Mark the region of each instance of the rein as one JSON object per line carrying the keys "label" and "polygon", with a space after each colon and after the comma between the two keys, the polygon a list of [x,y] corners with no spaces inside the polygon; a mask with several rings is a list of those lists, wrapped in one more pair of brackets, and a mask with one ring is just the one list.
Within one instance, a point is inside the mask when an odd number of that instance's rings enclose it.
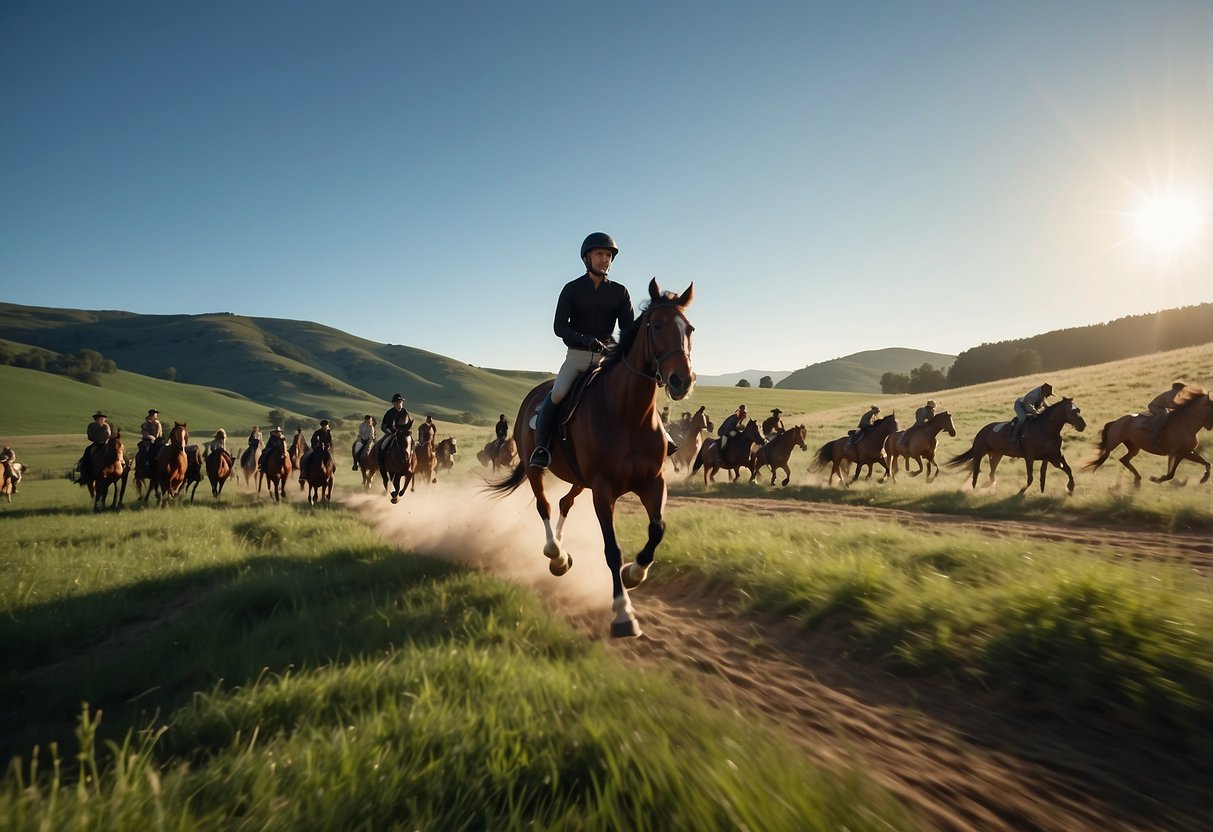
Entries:
{"label": "rein", "polygon": [[[678,354],[686,356],[689,363],[690,357],[688,351],[682,345],[683,341],[680,337],[680,344],[678,348],[672,349],[661,355],[651,360],[652,371],[647,372],[634,368],[628,360],[628,354],[624,354],[622,362],[627,369],[639,376],[655,383],[659,389],[665,386],[665,381],[660,370],[661,364],[669,357]],[[651,325],[646,314],[644,325],[645,329],[645,352],[654,353]],[[677,317],[682,319],[689,326],[689,322],[681,312],[676,312]]]}

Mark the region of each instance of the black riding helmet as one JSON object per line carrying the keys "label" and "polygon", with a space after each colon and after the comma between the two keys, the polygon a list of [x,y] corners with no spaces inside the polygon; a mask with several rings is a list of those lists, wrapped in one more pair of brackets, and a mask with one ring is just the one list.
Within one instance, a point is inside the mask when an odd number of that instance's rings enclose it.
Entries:
{"label": "black riding helmet", "polygon": [[610,250],[612,253],[612,261],[618,254],[618,246],[610,235],[603,232],[594,232],[586,237],[581,246],[581,257],[583,260],[592,249],[599,248]]}

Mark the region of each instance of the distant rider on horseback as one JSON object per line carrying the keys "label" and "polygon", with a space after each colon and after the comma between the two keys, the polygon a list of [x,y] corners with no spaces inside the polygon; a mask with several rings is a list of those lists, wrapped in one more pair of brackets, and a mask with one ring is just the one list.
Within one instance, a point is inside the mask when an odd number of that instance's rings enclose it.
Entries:
{"label": "distant rider on horseback", "polygon": [[926,424],[935,416],[936,402],[933,400],[928,400],[925,405],[919,408],[915,412],[915,423],[906,429],[902,435],[901,440],[902,444],[908,446],[912,433],[918,428]]}
{"label": "distant rider on horseback", "polygon": [[[276,426],[272,430],[259,459],[258,468],[263,473],[267,473],[267,463],[272,451],[281,446],[284,458],[288,457],[285,441],[285,436],[281,426]],[[250,445],[252,445],[252,436],[250,436]]]}
{"label": "distant rider on horseback", "polygon": [[1018,444],[1022,436],[1023,430],[1028,419],[1040,414],[1045,409],[1045,399],[1053,395],[1053,389],[1047,382],[1030,391],[1015,401],[1014,410],[1017,420],[1011,442]]}
{"label": "distant rider on horseback", "polygon": [[494,449],[494,456],[498,453],[505,442],[508,438],[509,432],[509,423],[505,414],[501,414],[495,428],[496,442]]}
{"label": "distant rider on horseback", "polygon": [[357,471],[359,467],[359,461],[362,451],[368,446],[374,444],[376,437],[375,421],[372,415],[366,414],[358,430],[357,436],[352,446],[353,470]]}
{"label": "distant rider on horseback", "polygon": [[[312,434],[310,449],[306,450],[299,462],[299,478],[301,483],[306,481],[307,466],[314,452],[326,448],[332,449],[333,443],[329,420],[321,419],[319,428]],[[302,433],[302,427],[298,431]]]}
{"label": "distant rider on horseback", "polygon": [[1148,405],[1148,410],[1151,415],[1150,424],[1153,438],[1155,442],[1159,441],[1169,413],[1175,409],[1177,403],[1176,399],[1186,386],[1185,382],[1181,380],[1176,380],[1169,389],[1157,395]]}
{"label": "distant rider on horseback", "polygon": [[749,419],[749,415],[744,403],[739,406],[735,412],[724,419],[718,431],[720,441],[719,450],[723,452],[729,438],[736,436],[744,430]]}
{"label": "distant rider on horseback", "polygon": [[771,416],[764,420],[761,427],[762,433],[765,439],[769,440],[775,435],[785,431],[781,418],[782,411],[778,408],[771,409]]}
{"label": "distant rider on horseback", "polygon": [[163,438],[163,429],[158,417],[159,411],[155,409],[150,409],[144,421],[141,425],[141,437],[137,448],[142,452],[143,466],[143,475],[150,478],[152,471],[152,455],[151,448],[157,441]]}
{"label": "distant rider on horseback", "polygon": [[93,413],[93,422],[89,424],[86,430],[86,436],[90,443],[85,449],[77,465],[79,472],[79,477],[75,480],[75,484],[84,484],[91,479],[92,458],[94,454],[108,442],[112,435],[111,427],[106,423],[107,415],[100,411]]}
{"label": "distant rider on horseback", "polygon": [[406,446],[404,450],[406,455],[411,454],[412,439],[411,432],[413,424],[413,419],[405,407],[403,398],[400,393],[395,393],[392,398],[392,405],[386,412],[381,421],[381,427],[383,435],[377,446],[377,459],[380,470],[385,470],[384,459],[386,451],[396,440],[396,432],[400,430],[406,432]]}
{"label": "distant rider on horseback", "polygon": [[876,416],[880,413],[880,408],[874,404],[860,417],[857,429],[850,431],[847,439],[846,446],[855,446],[872,427],[872,423]]}
{"label": "distant rider on horseback", "polygon": [[0,466],[3,470],[2,478],[9,478],[12,482],[12,493],[18,493],[18,483],[20,482],[22,473],[21,466],[17,465],[15,450],[10,446],[5,445],[0,451]]}

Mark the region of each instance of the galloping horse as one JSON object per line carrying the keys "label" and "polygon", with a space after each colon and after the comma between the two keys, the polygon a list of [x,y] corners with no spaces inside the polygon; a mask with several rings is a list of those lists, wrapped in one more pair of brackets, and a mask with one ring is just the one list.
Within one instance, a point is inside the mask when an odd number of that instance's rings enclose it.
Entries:
{"label": "galloping horse", "polygon": [[7,502],[11,503],[11,497],[21,479],[24,466],[20,463],[6,460],[0,464],[0,494],[4,495]]}
{"label": "galloping horse", "polygon": [[439,442],[436,448],[437,462],[437,466],[439,470],[448,471],[453,468],[454,457],[458,451],[455,437],[450,437]]}
{"label": "galloping horse", "polygon": [[419,437],[414,449],[412,460],[412,468],[414,476],[410,487],[415,491],[415,483],[420,480],[428,485],[436,481],[437,459],[433,431],[427,429],[424,423],[418,432]]}
{"label": "galloping horse", "polygon": [[[253,440],[253,444],[249,445],[241,456],[240,464],[246,489],[252,489],[254,479],[258,477],[260,456],[263,448],[263,443],[259,440]],[[258,479],[258,492],[261,486]]]}
{"label": "galloping horse", "polygon": [[[887,438],[899,429],[894,413],[873,422],[871,428],[856,441],[851,442],[852,434],[826,443],[817,450],[815,458],[810,467],[810,471],[817,471],[830,463],[831,469],[827,486],[832,486],[835,475],[845,487],[857,480],[864,465],[869,465],[869,478],[873,464],[881,464],[885,472],[879,482],[884,482],[890,475],[889,463],[885,448]],[[844,462],[855,463],[855,474],[849,484],[841,468]]]}
{"label": "galloping horse", "polygon": [[202,450],[198,445],[190,445],[186,447],[187,467],[185,479],[183,485],[183,491],[190,491],[190,502],[194,501],[197,488],[202,480],[205,466]]}
{"label": "galloping horse", "polygon": [[1075,487],[1073,473],[1062,452],[1061,430],[1068,423],[1081,433],[1087,425],[1073,399],[1066,397],[1049,406],[1039,415],[1029,419],[1023,427],[1020,441],[1017,445],[1011,438],[1013,432],[1011,422],[998,422],[987,424],[977,434],[970,449],[948,461],[947,465],[953,469],[972,463],[972,487],[976,488],[982,458],[988,456],[990,460],[989,485],[995,484],[995,471],[1002,457],[1025,458],[1027,482],[1018,493],[1023,494],[1032,485],[1035,460],[1041,460],[1040,475],[1040,490],[1044,493],[1048,463],[1066,472],[1068,479],[1067,492],[1072,495]]}
{"label": "galloping horse", "polygon": [[[275,502],[286,499],[287,494],[286,484],[290,477],[293,469],[289,454],[289,449],[282,443],[275,443],[271,449],[265,452],[264,465],[264,475],[268,492]],[[261,492],[262,474],[259,469],[257,481],[257,495]]]}
{"label": "galloping horse", "polygon": [[703,467],[705,489],[720,469],[729,470],[729,482],[739,480],[741,467],[750,467],[755,447],[764,443],[759,426],[755,420],[750,419],[739,435],[730,438],[721,452],[720,447],[721,439],[710,439],[702,445],[691,469],[691,475]]}
{"label": "galloping horse", "polygon": [[213,498],[218,499],[226,482],[233,472],[232,457],[227,451],[222,449],[210,452],[205,456],[205,465],[208,479],[212,489]]}
{"label": "galloping horse", "polygon": [[[951,437],[955,437],[956,433],[952,418],[948,411],[942,411],[923,424],[889,436],[886,443],[886,451],[891,462],[893,481],[898,471],[898,457],[905,457],[906,470],[912,478],[926,472],[926,482],[930,482],[939,474],[939,466],[935,461],[935,452],[938,434],[945,429]],[[918,463],[917,471],[909,471],[910,459]]]}
{"label": "galloping horse", "polygon": [[676,473],[684,468],[688,470],[689,476],[691,466],[698,455],[704,441],[703,434],[711,431],[715,428],[707,415],[705,407],[701,406],[692,416],[679,441],[679,449],[669,458]]}
{"label": "galloping horse", "polygon": [[1187,460],[1203,465],[1205,470],[1200,483],[1206,483],[1210,478],[1210,463],[1200,455],[1197,434],[1200,429],[1213,429],[1213,402],[1207,392],[1187,387],[1177,398],[1177,405],[1168,417],[1156,440],[1150,425],[1151,415],[1128,414],[1105,424],[1096,448],[1099,455],[1084,465],[1085,470],[1096,470],[1120,444],[1124,444],[1128,452],[1118,461],[1134,475],[1134,486],[1140,485],[1141,475],[1130,462],[1139,451],[1168,457],[1167,473],[1161,477],[1150,476],[1152,482],[1161,483],[1172,479],[1180,462]]}
{"label": "galloping horse", "polygon": [[301,432],[295,434],[289,453],[292,466],[295,470],[298,470],[303,456],[307,450],[307,443]]}
{"label": "galloping horse", "polygon": [[369,490],[370,484],[374,481],[375,476],[378,472],[378,462],[377,457],[376,444],[372,442],[368,442],[359,454],[357,459],[362,478],[363,487],[365,491]]}
{"label": "galloping horse", "polygon": [[331,500],[335,467],[335,463],[331,448],[328,444],[324,444],[314,450],[308,460],[307,467],[303,474],[308,486],[308,501],[311,506],[321,499],[327,501]]}
{"label": "galloping horse", "polygon": [[517,443],[512,437],[502,442],[499,448],[497,440],[493,440],[487,443],[481,451],[477,453],[477,459],[487,468],[490,464],[495,472],[499,467],[510,467],[514,465],[514,461],[517,454]]}
{"label": "galloping horse", "polygon": [[[378,446],[378,455],[377,463],[385,491],[387,490],[388,478],[391,477],[393,485],[390,493],[391,503],[396,504],[404,493],[412,484],[414,479],[411,447],[412,439],[409,429],[402,427],[396,430],[393,441],[387,441],[393,437],[384,438]],[[399,484],[404,477],[404,485]]]}
{"label": "galloping horse", "polygon": [[125,491],[129,470],[124,455],[124,448],[121,439],[121,432],[117,431],[97,452],[91,461],[89,478],[85,482],[94,501],[94,510],[99,511],[105,508],[109,487],[114,486],[114,494],[110,507],[114,509],[120,507]]}
{"label": "galloping horse", "polygon": [[792,452],[796,446],[807,452],[807,429],[805,425],[797,425],[774,436],[755,453],[751,463],[751,483],[763,466],[771,466],[771,486],[775,484],[777,470],[782,469],[786,475],[781,485],[786,487],[790,483],[791,473],[788,463]]}
{"label": "galloping horse", "polygon": [[[188,441],[187,423],[176,422],[169,434],[168,442],[157,449],[151,461],[152,471],[151,481],[159,502],[162,506],[168,500],[174,500],[184,485],[189,464],[185,448]],[[149,498],[152,488],[143,495],[144,502]]]}
{"label": "galloping horse", "polygon": [[[559,418],[566,423],[553,434],[550,472],[572,486],[559,503],[560,517],[553,531],[549,502],[544,491],[544,470],[526,464],[536,444],[529,421],[554,382],[541,383],[524,398],[513,427],[521,459],[508,478],[489,487],[501,496],[513,492],[524,480],[529,480],[547,536],[543,551],[553,575],[564,575],[572,565],[572,556],[561,548],[562,530],[575,499],[583,490],[590,488],[604,543],[604,553],[612,578],[612,637],[635,637],[642,634],[626,590],[637,587],[647,576],[665,528],[662,515],[667,495],[663,471],[666,443],[656,405],[657,391],[662,385],[675,402],[688,396],[695,382],[690,359],[692,327],[683,311],[693,298],[693,284],[681,295],[661,292],[655,279],[649,283],[649,302],[634,323],[621,333],[620,344],[610,351],[597,375],[590,379],[570,415],[561,412]],[[637,494],[649,517],[647,540],[633,562],[624,566],[613,520],[616,501],[628,492]]]}

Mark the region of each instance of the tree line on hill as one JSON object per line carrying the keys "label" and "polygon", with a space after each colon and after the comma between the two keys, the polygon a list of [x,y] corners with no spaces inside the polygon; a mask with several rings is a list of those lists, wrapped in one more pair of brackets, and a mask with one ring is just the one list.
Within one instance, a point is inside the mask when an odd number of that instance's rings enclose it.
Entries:
{"label": "tree line on hill", "polygon": [[35,348],[19,352],[7,344],[0,344],[0,365],[20,367],[69,377],[82,382],[100,386],[102,374],[116,373],[118,368],[115,360],[105,358],[100,352],[90,349],[82,349],[77,353],[69,353],[63,354]]}

